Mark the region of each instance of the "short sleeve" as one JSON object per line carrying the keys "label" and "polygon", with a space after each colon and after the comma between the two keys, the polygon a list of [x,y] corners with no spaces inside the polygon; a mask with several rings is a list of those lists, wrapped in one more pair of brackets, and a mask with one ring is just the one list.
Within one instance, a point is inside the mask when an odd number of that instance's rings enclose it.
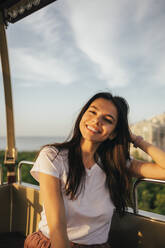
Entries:
{"label": "short sleeve", "polygon": [[62,166],[63,168],[62,158],[59,154],[58,150],[56,148],[52,147],[46,147],[42,149],[32,168],[30,172],[31,174],[34,178],[36,180],[39,182],[39,174],[40,172],[44,173],[48,175],[51,175],[55,177],[60,178],[62,173]]}
{"label": "short sleeve", "polygon": [[131,165],[131,163],[133,159],[132,155],[131,157],[130,155],[130,159],[128,159],[126,163],[126,167],[129,169]]}

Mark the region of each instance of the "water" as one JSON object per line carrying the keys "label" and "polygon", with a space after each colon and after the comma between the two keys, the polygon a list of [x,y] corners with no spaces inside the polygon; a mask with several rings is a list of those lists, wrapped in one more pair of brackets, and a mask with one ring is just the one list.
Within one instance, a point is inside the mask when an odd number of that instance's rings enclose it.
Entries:
{"label": "water", "polygon": [[[30,137],[30,136],[28,137],[24,136],[26,137],[21,136],[23,137],[16,137],[16,147],[18,151],[34,151],[38,150],[44,145],[58,142],[62,142],[65,141],[66,137]],[[0,137],[0,150],[5,150],[6,148],[6,137]]]}

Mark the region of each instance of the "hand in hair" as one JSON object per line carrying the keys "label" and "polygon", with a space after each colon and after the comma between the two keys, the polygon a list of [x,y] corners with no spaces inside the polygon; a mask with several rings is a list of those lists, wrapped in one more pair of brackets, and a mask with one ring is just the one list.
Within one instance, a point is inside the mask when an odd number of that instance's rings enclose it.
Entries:
{"label": "hand in hair", "polygon": [[143,137],[142,136],[138,136],[132,133],[131,134],[131,141],[135,148],[137,148],[143,139]]}

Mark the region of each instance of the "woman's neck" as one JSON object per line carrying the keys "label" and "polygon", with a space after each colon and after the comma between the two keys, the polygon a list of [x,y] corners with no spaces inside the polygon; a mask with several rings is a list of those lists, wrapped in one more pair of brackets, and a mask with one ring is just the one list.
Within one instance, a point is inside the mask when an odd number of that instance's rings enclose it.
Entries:
{"label": "woman's neck", "polygon": [[99,145],[99,144],[91,142],[91,141],[86,140],[82,139],[80,143],[81,149],[82,152],[88,154],[92,156],[94,155]]}
{"label": "woman's neck", "polygon": [[84,165],[87,168],[91,168],[92,166],[92,164],[93,166],[95,162],[94,155],[98,147],[98,144],[96,143],[91,142],[86,140],[82,140],[80,144],[82,153],[82,157]]}

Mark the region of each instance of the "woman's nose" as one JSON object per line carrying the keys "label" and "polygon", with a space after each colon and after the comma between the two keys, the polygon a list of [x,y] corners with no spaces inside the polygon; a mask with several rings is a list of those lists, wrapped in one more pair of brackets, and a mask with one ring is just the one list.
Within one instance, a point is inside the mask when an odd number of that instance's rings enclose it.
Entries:
{"label": "woman's nose", "polygon": [[101,123],[101,117],[99,116],[95,116],[94,120],[93,120],[95,124],[100,125]]}

